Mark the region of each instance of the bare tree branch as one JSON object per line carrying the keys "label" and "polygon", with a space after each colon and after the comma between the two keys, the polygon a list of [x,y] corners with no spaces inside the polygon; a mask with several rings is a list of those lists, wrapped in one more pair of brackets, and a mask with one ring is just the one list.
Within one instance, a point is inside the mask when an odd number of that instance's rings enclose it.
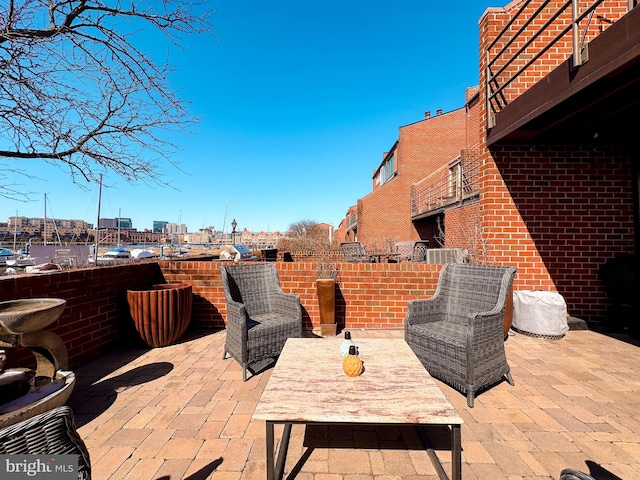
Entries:
{"label": "bare tree branch", "polygon": [[[210,33],[209,15],[202,3],[153,0],[132,1],[100,0],[0,0],[0,136],[0,157],[16,160],[42,160],[68,169],[72,180],[96,181],[100,173],[112,171],[129,181],[141,179],[163,184],[157,168],[161,161],[175,165],[171,158],[177,147],[169,139],[172,132],[186,133],[196,120],[188,111],[189,106],[170,85],[167,79],[173,69],[167,61],[159,63],[135,45],[136,35],[150,26],[164,34],[170,44],[180,47],[181,35]],[[0,175],[0,196],[16,198],[15,184]]]}

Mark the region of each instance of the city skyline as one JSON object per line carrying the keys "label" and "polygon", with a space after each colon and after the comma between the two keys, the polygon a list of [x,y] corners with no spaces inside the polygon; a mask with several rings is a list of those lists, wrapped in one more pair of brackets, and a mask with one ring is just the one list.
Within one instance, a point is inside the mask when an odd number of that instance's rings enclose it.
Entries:
{"label": "city skyline", "polygon": [[[122,229],[128,229],[140,231],[150,231],[158,233],[171,233],[171,229],[176,231],[172,233],[197,233],[204,230],[219,233],[231,234],[231,231],[226,231],[219,228],[214,225],[209,225],[205,227],[200,227],[196,230],[190,230],[186,224],[179,224],[163,220],[153,220],[153,226],[150,228],[140,228],[134,225],[131,218],[125,216],[118,218],[100,218],[99,228],[112,229],[117,229],[118,223]],[[35,217],[29,217],[21,215],[10,215],[5,223],[0,219],[0,224],[5,224],[9,229],[14,225],[13,218],[26,219],[32,226],[36,222],[40,223],[45,221],[45,216]],[[83,223],[89,231],[94,228],[96,224],[82,219],[47,217],[47,222],[73,223],[78,222]],[[246,227],[238,228],[237,232],[243,231],[272,233],[276,232],[285,233],[278,230],[257,230]],[[169,226],[169,231],[164,232],[159,229],[158,224],[162,224],[164,229]]]}

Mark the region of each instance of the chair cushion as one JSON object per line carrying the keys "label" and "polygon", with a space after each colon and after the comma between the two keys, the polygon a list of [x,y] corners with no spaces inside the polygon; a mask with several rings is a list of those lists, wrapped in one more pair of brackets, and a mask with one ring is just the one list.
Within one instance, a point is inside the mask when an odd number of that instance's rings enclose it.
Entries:
{"label": "chair cushion", "polygon": [[438,321],[432,322],[408,326],[408,330],[412,333],[424,338],[430,338],[443,343],[464,347],[466,340],[466,335],[467,329],[465,325],[448,321]]}
{"label": "chair cushion", "polygon": [[261,334],[265,333],[265,330],[269,330],[293,323],[296,323],[296,319],[292,317],[284,317],[280,314],[273,312],[269,312],[249,317],[247,325],[249,338],[253,335]]}

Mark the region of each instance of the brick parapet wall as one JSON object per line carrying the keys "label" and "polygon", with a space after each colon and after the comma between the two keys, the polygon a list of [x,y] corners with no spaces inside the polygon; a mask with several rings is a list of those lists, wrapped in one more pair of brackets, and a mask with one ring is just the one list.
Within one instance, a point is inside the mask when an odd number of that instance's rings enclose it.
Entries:
{"label": "brick parapet wall", "polygon": [[[338,263],[338,281],[336,301],[336,318],[339,328],[402,328],[408,300],[430,297],[435,290],[440,265],[402,263],[398,264],[368,264]],[[219,262],[159,262],[167,282],[184,282],[192,285],[194,296],[194,310],[192,321],[202,328],[223,328],[226,315],[226,309],[219,269]],[[300,296],[304,325],[307,330],[319,328],[319,314],[316,287],[317,263],[304,262],[276,262],[282,290]]]}
{"label": "brick parapet wall", "polygon": [[96,358],[119,343],[134,340],[137,335],[128,317],[128,308],[126,302],[126,290],[163,282],[162,274],[157,263],[138,263],[129,265],[72,270],[58,273],[39,275],[35,274],[0,277],[0,301],[27,298],[50,297],[64,298],[67,302],[60,318],[46,329],[60,335],[68,350],[70,368],[75,368]]}
{"label": "brick parapet wall", "polygon": [[[190,329],[220,329],[225,327],[226,309],[218,262],[196,261],[161,261],[157,263],[139,263],[97,268],[80,269],[43,275],[0,276],[0,301],[23,298],[54,297],[65,298],[67,304],[60,318],[46,329],[61,336],[69,352],[69,368],[74,369],[100,357],[103,353],[118,346],[141,342],[130,318],[126,298],[126,290],[143,288],[156,283],[177,282],[193,285],[193,311]],[[339,263],[338,268],[340,273],[336,302],[336,319],[340,328],[402,328],[408,300],[432,296],[441,265],[413,264],[351,264]],[[306,329],[319,328],[319,313],[315,283],[317,267],[316,262],[276,262],[283,291],[300,295]],[[12,352],[9,366],[31,366],[23,364],[24,354]]]}

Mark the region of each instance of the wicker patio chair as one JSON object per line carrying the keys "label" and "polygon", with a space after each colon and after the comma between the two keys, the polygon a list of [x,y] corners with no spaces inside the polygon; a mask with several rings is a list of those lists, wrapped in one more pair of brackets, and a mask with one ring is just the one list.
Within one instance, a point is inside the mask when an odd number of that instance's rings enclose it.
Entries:
{"label": "wicker patio chair", "polygon": [[475,393],[498,382],[505,376],[510,385],[514,385],[506,359],[504,344],[504,316],[506,303],[516,270],[512,267],[465,264],[446,264],[441,270],[436,291],[430,299],[410,301],[405,321],[405,340],[432,376],[438,378],[467,395],[467,405],[473,408]]}
{"label": "wicker patio chair", "polygon": [[407,261],[411,260],[413,248],[416,241],[400,241],[394,243],[394,246],[396,257],[397,262]]}
{"label": "wicker patio chair", "polygon": [[85,480],[91,480],[91,470],[89,454],[85,444],[76,431],[72,409],[67,406],[62,406],[7,427],[0,430],[0,455],[56,455],[60,454],[77,455],[78,459],[78,479]]}
{"label": "wicker patio chair", "polygon": [[424,240],[422,241],[416,241],[413,247],[411,257],[412,262],[427,262],[427,254],[429,242],[430,241]]}
{"label": "wicker patio chair", "polygon": [[363,263],[372,262],[371,256],[366,253],[366,250],[363,244],[359,242],[342,242],[340,246],[345,262],[358,263]]}
{"label": "wicker patio chair", "polygon": [[227,332],[223,358],[228,354],[241,364],[243,371],[243,381],[247,380],[247,369],[252,363],[269,358],[274,358],[279,355],[287,339],[302,337],[302,315],[299,297],[291,294],[286,294],[281,290],[275,265],[271,263],[258,263],[220,267],[227,308]]}
{"label": "wicker patio chair", "polygon": [[560,476],[560,480],[595,480],[595,478],[585,473],[576,470],[570,469],[563,469]]}

